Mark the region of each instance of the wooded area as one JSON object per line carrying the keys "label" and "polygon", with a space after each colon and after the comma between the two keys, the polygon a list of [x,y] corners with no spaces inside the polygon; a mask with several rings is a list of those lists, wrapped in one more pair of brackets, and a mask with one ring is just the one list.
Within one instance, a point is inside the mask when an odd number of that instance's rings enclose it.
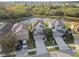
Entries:
{"label": "wooded area", "polygon": [[[70,5],[54,5],[56,6],[48,4],[44,3],[45,4],[39,4],[35,5],[31,4],[27,5],[29,4],[12,4],[14,5],[10,4],[7,6],[4,5],[3,7],[1,4],[0,9],[0,19],[2,20],[11,19],[12,20],[13,19],[18,19],[26,17],[30,17],[36,15],[49,16],[63,16],[76,17],[78,18],[79,16],[79,6],[75,6],[74,4],[74,6]],[[17,20],[15,20],[15,21],[16,21]]]}

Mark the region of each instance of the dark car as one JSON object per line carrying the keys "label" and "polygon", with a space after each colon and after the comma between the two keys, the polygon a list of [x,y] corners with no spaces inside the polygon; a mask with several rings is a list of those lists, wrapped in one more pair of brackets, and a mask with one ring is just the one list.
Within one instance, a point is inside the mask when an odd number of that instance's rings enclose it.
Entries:
{"label": "dark car", "polygon": [[16,50],[21,50],[22,48],[22,40],[19,40],[16,45]]}

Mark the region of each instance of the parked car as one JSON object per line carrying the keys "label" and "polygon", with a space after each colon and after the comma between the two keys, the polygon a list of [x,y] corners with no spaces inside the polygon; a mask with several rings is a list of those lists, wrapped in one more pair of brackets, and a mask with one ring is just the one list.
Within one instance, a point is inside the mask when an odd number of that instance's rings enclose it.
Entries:
{"label": "parked car", "polygon": [[24,49],[28,48],[27,47],[27,43],[26,40],[23,40],[22,44],[23,42],[22,47]]}

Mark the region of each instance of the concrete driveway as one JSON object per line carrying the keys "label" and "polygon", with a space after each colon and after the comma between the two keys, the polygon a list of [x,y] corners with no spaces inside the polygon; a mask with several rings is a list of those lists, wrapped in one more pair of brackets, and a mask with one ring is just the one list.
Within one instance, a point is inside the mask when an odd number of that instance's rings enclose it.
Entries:
{"label": "concrete driveway", "polygon": [[53,37],[54,37],[56,42],[59,47],[59,50],[64,53],[71,55],[71,56],[74,55],[74,52],[71,50],[70,49],[63,39],[62,36],[62,34],[61,33],[56,31],[56,32],[53,33]]}
{"label": "concrete driveway", "polygon": [[34,38],[36,46],[36,53],[35,57],[46,57],[50,56],[44,43],[44,39],[43,41],[44,36],[42,35],[38,35],[40,36],[34,36]]}

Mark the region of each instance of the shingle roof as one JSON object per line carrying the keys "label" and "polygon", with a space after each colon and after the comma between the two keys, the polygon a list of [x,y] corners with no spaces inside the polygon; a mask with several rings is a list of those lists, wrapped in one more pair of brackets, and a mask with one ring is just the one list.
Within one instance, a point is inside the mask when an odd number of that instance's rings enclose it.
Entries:
{"label": "shingle roof", "polygon": [[24,28],[24,24],[17,23],[15,24],[14,25],[11,30],[14,32],[20,30]]}
{"label": "shingle roof", "polygon": [[44,23],[44,22],[39,20],[32,26],[36,26],[40,21],[43,25]]}

